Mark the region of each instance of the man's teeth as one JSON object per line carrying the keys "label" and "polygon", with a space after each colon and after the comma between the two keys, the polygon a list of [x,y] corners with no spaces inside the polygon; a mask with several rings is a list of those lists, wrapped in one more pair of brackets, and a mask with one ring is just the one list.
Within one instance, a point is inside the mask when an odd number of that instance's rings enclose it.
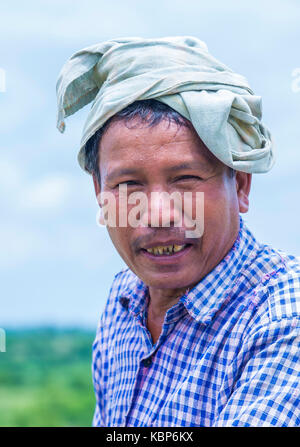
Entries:
{"label": "man's teeth", "polygon": [[186,247],[186,244],[182,245],[178,245],[174,244],[175,245],[163,246],[158,246],[147,249],[147,252],[156,255],[166,255],[164,254],[170,255],[174,253],[178,252],[182,250]]}

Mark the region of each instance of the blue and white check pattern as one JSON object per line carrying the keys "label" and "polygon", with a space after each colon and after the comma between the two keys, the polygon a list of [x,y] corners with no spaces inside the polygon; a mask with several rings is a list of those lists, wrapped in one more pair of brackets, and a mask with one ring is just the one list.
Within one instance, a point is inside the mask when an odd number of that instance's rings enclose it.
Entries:
{"label": "blue and white check pattern", "polygon": [[157,426],[300,426],[300,266],[297,258],[258,243],[241,218],[238,238],[227,256],[196,286],[185,294],[167,313],[159,340],[153,346],[150,334],[145,326],[147,315],[148,289],[142,281],[128,269],[124,269],[115,276],[104,312],[101,317],[93,347],[93,379],[96,398],[96,407],[93,422],[93,426]]}

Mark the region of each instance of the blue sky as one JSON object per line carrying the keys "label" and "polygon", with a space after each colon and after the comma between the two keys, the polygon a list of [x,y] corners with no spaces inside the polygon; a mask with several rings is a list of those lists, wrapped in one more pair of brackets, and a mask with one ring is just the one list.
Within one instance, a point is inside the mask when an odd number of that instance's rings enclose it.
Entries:
{"label": "blue sky", "polygon": [[160,37],[170,35],[194,35],[205,41],[211,53],[231,68],[246,76],[255,93],[263,97],[264,121],[271,130],[275,141],[276,165],[269,174],[253,175],[250,211],[245,220],[259,240],[296,255],[300,254],[299,220],[300,150],[300,93],[292,90],[292,72],[300,66],[300,3],[296,0],[239,2],[235,1],[155,0],[148,2],[135,0],[110,2],[99,0],[45,0],[9,1],[3,0],[0,7],[0,68],[6,73],[6,92],[0,92],[0,193],[1,210],[0,233],[0,327],[52,324],[95,327],[106,299],[113,276],[124,264],[117,254],[105,230],[96,225],[97,206],[90,177],[81,171],[76,160],[81,131],[87,112],[87,108],[67,120],[66,132],[62,135],[56,130],[56,106],[55,85],[58,74],[66,59],[83,47],[108,39],[126,36]]}

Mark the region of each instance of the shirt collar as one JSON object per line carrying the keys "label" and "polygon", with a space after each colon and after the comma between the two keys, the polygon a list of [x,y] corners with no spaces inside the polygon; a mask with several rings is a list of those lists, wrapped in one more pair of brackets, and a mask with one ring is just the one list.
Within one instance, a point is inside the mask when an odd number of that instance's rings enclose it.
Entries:
{"label": "shirt collar", "polygon": [[[187,291],[179,300],[179,306],[183,305],[190,315],[197,321],[204,324],[208,324],[224,303],[236,282],[238,276],[251,256],[251,254],[260,247],[240,215],[240,226],[238,235],[231,249],[216,267],[210,272],[193,288]],[[148,287],[135,275],[131,272],[130,280],[126,281],[119,294],[119,301],[125,307],[135,316],[141,315],[145,309],[148,302],[149,296]]]}

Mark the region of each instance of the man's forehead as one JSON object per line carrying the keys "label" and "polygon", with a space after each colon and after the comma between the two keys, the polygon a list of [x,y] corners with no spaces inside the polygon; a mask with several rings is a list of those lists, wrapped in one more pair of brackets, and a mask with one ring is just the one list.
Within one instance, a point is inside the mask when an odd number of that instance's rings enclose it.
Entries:
{"label": "man's forehead", "polygon": [[157,158],[158,161],[160,156],[164,156],[166,152],[171,164],[175,160],[177,165],[182,164],[182,169],[191,167],[192,164],[216,166],[221,163],[208,149],[193,128],[192,125],[187,126],[164,120],[150,127],[146,124],[135,120],[129,123],[123,120],[119,120],[112,123],[105,132],[101,140],[99,150],[99,161],[112,163],[121,164],[134,160],[142,163],[149,159]]}
{"label": "man's forehead", "polygon": [[[186,125],[180,124],[166,118],[154,124],[150,124],[146,121],[142,121],[138,116],[131,119],[121,118],[113,118],[113,119],[103,134],[102,140],[109,135],[109,139],[115,141],[119,144],[121,143],[118,141],[119,137],[122,141],[127,140],[147,143],[161,139],[167,141],[182,140],[192,138],[199,138],[191,123]],[[148,139],[146,141],[145,139],[146,134]]]}

